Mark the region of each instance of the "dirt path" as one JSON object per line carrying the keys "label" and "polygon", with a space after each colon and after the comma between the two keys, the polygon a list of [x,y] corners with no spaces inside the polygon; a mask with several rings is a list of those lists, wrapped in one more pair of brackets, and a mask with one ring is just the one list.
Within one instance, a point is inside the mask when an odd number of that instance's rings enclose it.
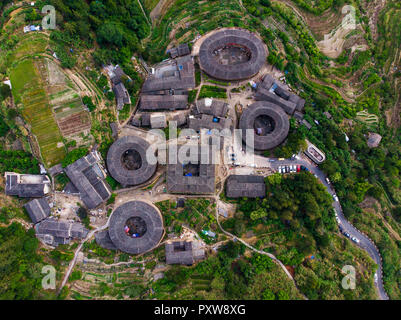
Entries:
{"label": "dirt path", "polygon": [[87,236],[80,244],[75,251],[73,260],[71,261],[62,281],[61,285],[58,291],[59,295],[62,289],[66,284],[71,273],[76,263],[79,254],[85,242],[86,242],[90,239],[91,239],[94,234],[105,229],[109,226],[110,219],[112,215],[110,215],[109,219],[108,219],[106,224],[91,231]]}
{"label": "dirt path", "polygon": [[372,38],[375,42],[378,38],[378,27],[377,25],[379,17],[381,11],[384,7],[386,3],[386,0],[377,0],[373,11],[373,15],[369,21],[369,26],[372,34]]}
{"label": "dirt path", "polygon": [[142,5],[140,0],[137,0],[138,5],[139,5],[142,12],[145,18],[149,25],[151,25],[151,24]]}
{"label": "dirt path", "polygon": [[175,0],[160,0],[153,10],[151,11],[150,15],[149,15],[153,25],[157,22],[157,20],[162,16],[164,12]]}

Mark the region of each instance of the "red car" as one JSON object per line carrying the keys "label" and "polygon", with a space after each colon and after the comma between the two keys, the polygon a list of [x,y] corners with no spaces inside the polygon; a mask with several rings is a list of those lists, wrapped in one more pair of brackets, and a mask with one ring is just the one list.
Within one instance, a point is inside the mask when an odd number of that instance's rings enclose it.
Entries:
{"label": "red car", "polygon": [[297,172],[300,172],[301,170],[301,166],[299,165],[297,165]]}

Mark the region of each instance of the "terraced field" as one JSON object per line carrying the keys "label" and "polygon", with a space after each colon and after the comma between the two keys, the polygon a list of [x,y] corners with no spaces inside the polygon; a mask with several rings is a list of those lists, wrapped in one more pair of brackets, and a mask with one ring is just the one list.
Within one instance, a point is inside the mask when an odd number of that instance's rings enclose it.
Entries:
{"label": "terraced field", "polygon": [[152,35],[147,44],[146,54],[150,55],[151,60],[160,61],[164,55],[167,46],[173,39],[172,46],[175,42],[184,42],[193,40],[196,34],[202,35],[218,27],[245,27],[247,23],[244,11],[237,0],[221,0],[220,2],[177,0],[174,6],[169,7],[166,13],[161,20],[157,22]]}
{"label": "terraced field", "polygon": [[374,128],[379,124],[379,120],[377,115],[373,114],[370,114],[366,111],[361,111],[357,113],[356,119],[364,123],[368,126],[369,129],[373,129]]}
{"label": "terraced field", "polygon": [[48,39],[46,35],[37,33],[37,34],[26,34],[12,54],[8,56],[8,62],[16,61],[24,57],[29,56],[33,56],[37,54],[40,54],[45,52],[48,45]]}
{"label": "terraced field", "polygon": [[21,109],[24,119],[28,122],[31,127],[31,132],[36,136],[40,149],[43,160],[47,166],[51,166],[57,164],[64,158],[66,153],[61,134],[55,121],[43,83],[38,70],[38,62],[31,59],[25,59],[19,63],[11,70],[10,77],[13,87],[13,95],[17,104],[21,103]]}
{"label": "terraced field", "polygon": [[71,138],[83,132],[88,133],[91,127],[90,114],[84,109],[78,88],[66,75],[56,62],[46,57],[49,40],[46,34],[32,33],[24,36],[17,47],[7,55],[6,63],[8,67],[13,88],[13,94],[16,104],[21,110],[22,115],[29,126],[39,145],[44,164],[50,166],[57,164],[65,157],[66,152],[63,137]]}

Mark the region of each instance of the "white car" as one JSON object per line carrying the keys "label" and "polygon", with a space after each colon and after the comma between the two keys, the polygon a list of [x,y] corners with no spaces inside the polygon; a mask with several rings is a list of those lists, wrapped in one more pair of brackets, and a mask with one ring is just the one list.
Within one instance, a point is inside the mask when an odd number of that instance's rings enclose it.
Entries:
{"label": "white car", "polygon": [[326,177],[326,181],[330,186],[331,183],[329,179],[329,178]]}
{"label": "white car", "polygon": [[334,201],[338,202],[339,200],[336,194],[334,194],[333,197]]}
{"label": "white car", "polygon": [[378,278],[377,271],[374,275],[374,280],[376,284],[378,280]]}
{"label": "white car", "polygon": [[338,216],[335,217],[335,218],[338,224],[340,223],[340,220]]}
{"label": "white car", "polygon": [[356,243],[359,243],[360,241],[360,240],[353,236],[352,238],[351,236],[351,240]]}

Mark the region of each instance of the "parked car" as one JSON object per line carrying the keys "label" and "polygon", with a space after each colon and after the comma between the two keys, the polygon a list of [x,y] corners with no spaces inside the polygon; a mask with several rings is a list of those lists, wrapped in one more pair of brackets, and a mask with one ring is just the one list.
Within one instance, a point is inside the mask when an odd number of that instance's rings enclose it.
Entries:
{"label": "parked car", "polygon": [[348,232],[344,232],[344,235],[348,238],[350,238],[351,237],[349,233]]}
{"label": "parked car", "polygon": [[295,167],[297,168],[297,172],[300,172],[301,171],[301,167],[302,166],[298,165]]}
{"label": "parked car", "polygon": [[336,214],[335,218],[338,224],[340,223],[340,220],[338,216]]}
{"label": "parked car", "polygon": [[286,159],[284,158],[278,158],[279,161],[284,161]]}
{"label": "parked car", "polygon": [[361,241],[355,237],[351,237],[351,240],[356,243],[359,243]]}
{"label": "parked car", "polygon": [[331,183],[329,179],[329,178],[326,177],[326,181],[330,186]]}
{"label": "parked car", "polygon": [[377,271],[374,275],[374,280],[376,284],[378,280],[378,278]]}
{"label": "parked car", "polygon": [[290,170],[289,166],[285,166],[286,173],[289,173],[290,171]]}
{"label": "parked car", "polygon": [[336,194],[334,194],[333,197],[334,201],[338,202],[339,200]]}

